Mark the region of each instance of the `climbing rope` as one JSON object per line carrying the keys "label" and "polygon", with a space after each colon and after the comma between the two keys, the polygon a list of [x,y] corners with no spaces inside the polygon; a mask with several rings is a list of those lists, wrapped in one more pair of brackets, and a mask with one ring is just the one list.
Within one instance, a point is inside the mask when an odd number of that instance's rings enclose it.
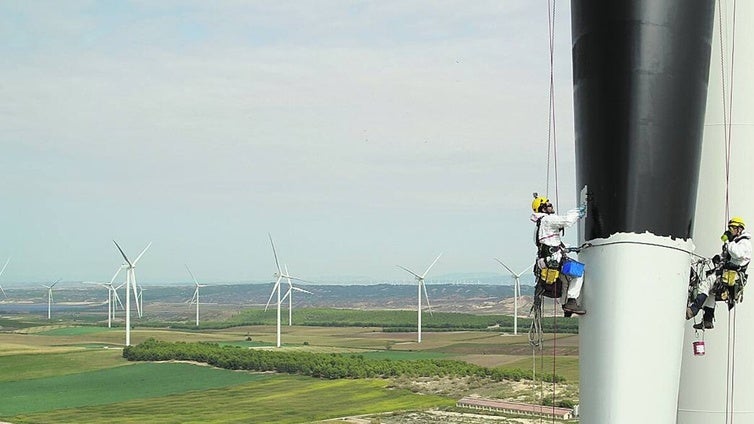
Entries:
{"label": "climbing rope", "polygon": [[[555,95],[554,70],[555,34],[556,10],[555,0],[548,0],[549,53],[549,101],[548,124],[548,173],[549,171],[549,159],[550,145],[552,146],[555,199],[555,205],[559,208],[559,195],[558,172],[557,149],[556,114]],[[557,299],[553,297],[553,322],[554,326],[553,341],[553,363],[552,378],[553,382],[552,393],[552,423],[556,422],[554,413],[556,392],[555,381],[555,377],[557,333],[556,319],[557,311]]]}
{"label": "climbing rope", "polygon": [[730,70],[730,96],[727,96],[726,79],[726,64],[725,64],[727,41],[727,30],[726,21],[724,18],[727,14],[727,10],[724,10],[724,1],[719,2],[719,11],[718,15],[719,19],[721,80],[722,90],[721,90],[723,109],[723,123],[725,158],[725,221],[727,222],[730,214],[729,205],[730,162],[731,150],[732,126],[730,121],[732,118],[735,47],[736,17],[736,0],[733,0],[732,23],[732,32]]}
{"label": "climbing rope", "polygon": [[[552,377],[552,420],[553,424],[555,423],[556,392],[556,359],[557,337],[558,328],[557,327],[557,313],[554,313],[553,316],[553,350]],[[557,300],[553,297],[553,308],[554,312],[558,311],[557,310]]]}
{"label": "climbing rope", "polygon": [[[556,9],[555,0],[548,0],[547,6],[549,45],[549,91],[547,143],[546,188],[546,195],[549,199],[550,189],[550,172],[553,171],[555,199],[554,205],[558,209],[559,203],[557,145],[554,65],[555,39],[555,27]],[[540,355],[540,368],[544,370],[544,362],[542,320],[542,293],[535,290],[534,301],[529,315],[533,314],[533,319],[529,329],[528,336],[529,342],[532,347],[532,360],[533,376],[536,382],[536,350],[539,349]],[[556,334],[554,334],[553,351],[553,388],[552,392],[553,424],[555,421],[555,374]],[[544,377],[540,376],[540,422],[542,422],[544,397]],[[554,303],[558,302],[553,298]]]}
{"label": "climbing rope", "polygon": [[691,256],[697,257],[699,259],[708,259],[690,250],[685,249],[678,247],[670,246],[657,243],[650,242],[646,242],[630,240],[622,240],[620,241],[616,241],[600,243],[590,243],[592,242],[585,243],[578,248],[579,251],[595,247],[600,247],[619,244],[630,244],[651,246],[669,249],[678,251],[689,254]]}
{"label": "climbing rope", "polygon": [[533,316],[528,335],[529,342],[533,349],[533,353],[536,348],[541,349],[543,341],[543,334],[541,321],[542,319],[542,294],[535,292],[532,308],[530,312]]}
{"label": "climbing rope", "polygon": [[[732,127],[733,97],[736,30],[736,0],[733,0],[730,53],[730,96],[727,95],[726,80],[726,59],[727,35],[728,31],[726,23],[727,12],[725,2],[721,0],[718,3],[718,21],[720,44],[720,57],[722,94],[725,161],[725,191],[724,224],[726,226],[730,216],[730,170]],[[735,359],[735,341],[736,317],[735,308],[729,309],[728,320],[726,378],[726,400],[725,411],[726,423],[732,424],[734,419],[734,393]]]}
{"label": "climbing rope", "polygon": [[548,20],[549,42],[549,95],[548,118],[548,135],[547,158],[546,181],[546,194],[549,198],[551,159],[552,152],[552,165],[554,176],[555,203],[556,209],[559,205],[557,146],[556,119],[554,71],[555,21],[556,13],[555,0],[548,0]]}
{"label": "climbing rope", "polygon": [[726,396],[726,423],[733,424],[734,414],[734,410],[733,406],[734,402],[733,395],[734,387],[735,353],[736,313],[734,308],[728,310],[728,336],[726,374]]}

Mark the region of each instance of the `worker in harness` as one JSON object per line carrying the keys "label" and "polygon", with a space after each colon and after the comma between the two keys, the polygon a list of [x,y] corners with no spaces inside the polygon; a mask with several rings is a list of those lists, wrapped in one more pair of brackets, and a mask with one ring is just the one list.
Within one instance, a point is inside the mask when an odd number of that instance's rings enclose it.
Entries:
{"label": "worker in harness", "polygon": [[741,217],[732,217],[728,223],[728,230],[720,237],[723,243],[721,255],[716,255],[712,260],[714,268],[699,276],[699,287],[697,296],[686,309],[686,319],[690,319],[697,315],[700,310],[704,311],[702,322],[692,325],[696,329],[710,329],[714,328],[715,301],[726,301],[729,310],[742,300],[743,290],[747,280],[746,271],[752,255],[751,235],[745,228],[745,223]]}
{"label": "worker in harness", "polygon": [[566,247],[561,238],[564,229],[571,226],[586,215],[586,205],[570,210],[563,216],[557,215],[551,202],[545,197],[539,196],[535,192],[532,204],[533,213],[530,219],[536,224],[535,241],[538,250],[536,263],[534,269],[537,286],[535,293],[539,293],[549,297],[561,298],[562,284],[567,287],[566,300],[562,307],[566,316],[573,314],[585,315],[586,311],[577,302],[583,283],[583,276],[570,276],[561,272],[564,262],[569,259],[566,254]]}

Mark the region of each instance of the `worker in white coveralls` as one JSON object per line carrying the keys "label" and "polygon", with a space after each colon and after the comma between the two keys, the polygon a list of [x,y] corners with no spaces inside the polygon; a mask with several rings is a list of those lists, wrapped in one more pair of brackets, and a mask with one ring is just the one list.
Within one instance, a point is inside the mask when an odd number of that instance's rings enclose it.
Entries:
{"label": "worker in white coveralls", "polygon": [[[545,197],[538,196],[535,192],[535,197],[532,206],[533,213],[530,219],[536,224],[535,243],[538,249],[536,272],[537,280],[541,280],[540,271],[546,268],[560,270],[567,257],[565,253],[566,247],[561,238],[564,229],[570,227],[586,215],[586,205],[570,210],[564,215],[557,215],[551,202]],[[567,289],[566,300],[562,307],[567,317],[574,313],[579,315],[587,313],[578,303],[577,299],[579,298],[583,282],[583,276],[573,277],[559,271],[558,277],[561,283],[566,285]],[[556,295],[547,297],[560,297]],[[556,288],[555,293],[560,293]]]}
{"label": "worker in white coveralls", "polygon": [[713,321],[716,301],[725,301],[728,305],[729,309],[733,308],[740,298],[747,278],[746,271],[752,256],[751,234],[745,229],[745,223],[741,217],[732,217],[728,223],[728,230],[720,237],[723,243],[721,255],[717,255],[713,258],[714,268],[699,276],[699,282],[698,293],[686,310],[686,319],[690,319],[697,315],[700,309],[704,309],[703,321],[694,325],[694,329],[709,329],[714,328]]}

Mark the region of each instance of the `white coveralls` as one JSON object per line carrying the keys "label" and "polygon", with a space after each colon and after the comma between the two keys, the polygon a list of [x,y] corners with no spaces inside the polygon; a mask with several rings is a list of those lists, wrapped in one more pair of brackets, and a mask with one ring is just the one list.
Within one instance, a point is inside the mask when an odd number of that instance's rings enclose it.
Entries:
{"label": "white coveralls", "polygon": [[[730,256],[729,262],[735,265],[740,266],[748,265],[751,260],[752,254],[751,236],[746,229],[740,235],[736,237],[731,241],[726,241],[724,244]],[[703,305],[704,307],[715,308],[715,296],[711,295],[710,291],[714,285],[718,277],[714,272],[710,275],[701,277],[699,285],[699,293],[706,293],[708,296]]]}
{"label": "white coveralls", "polygon": [[[561,230],[570,227],[585,215],[582,214],[584,209],[576,208],[568,211],[564,216],[555,214],[533,213],[530,219],[534,222],[540,220],[539,230],[536,236],[539,243],[553,247],[561,246],[562,242],[561,235]],[[583,285],[583,277],[569,277],[562,273],[559,278],[566,280],[562,282],[568,285],[567,298],[578,299]],[[559,263],[563,254],[560,250],[550,256]]]}

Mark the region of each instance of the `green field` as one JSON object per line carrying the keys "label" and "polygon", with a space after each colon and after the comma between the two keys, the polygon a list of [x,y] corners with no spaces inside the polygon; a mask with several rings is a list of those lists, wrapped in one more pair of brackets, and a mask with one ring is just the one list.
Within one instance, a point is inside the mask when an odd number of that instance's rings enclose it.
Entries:
{"label": "green field", "polygon": [[270,378],[271,375],[232,372],[203,366],[178,363],[143,363],[122,367],[117,367],[67,375],[8,382],[0,386],[0,398],[4,400],[0,405],[0,416],[12,416],[20,414],[113,403],[137,399],[150,398],[191,391],[230,386],[250,381]]}
{"label": "green field", "polygon": [[[0,333],[0,420],[16,423],[63,422],[181,423],[186,422],[227,422],[302,423],[346,416],[451,406],[461,396],[470,393],[462,381],[456,384],[446,379],[437,380],[437,388],[425,390],[426,380],[356,379],[329,380],[293,375],[224,370],[184,363],[131,363],[122,358],[123,327],[109,329],[60,320],[51,325],[48,321],[24,322],[6,318],[4,322],[14,326]],[[513,336],[485,330],[426,332],[422,344],[416,343],[416,332],[384,332],[381,327],[339,326],[302,326],[283,327],[281,352],[336,353],[358,355],[370,360],[388,359],[397,360],[454,359],[492,368],[532,370],[532,351],[525,335]],[[131,334],[132,343],[138,344],[149,338],[172,342],[206,342],[258,349],[275,349],[275,325],[257,325],[208,330],[137,327]],[[557,390],[567,399],[578,399],[578,335],[546,335],[543,353],[535,355],[537,375],[556,373],[568,379]],[[505,397],[510,391],[510,382],[493,388],[484,380],[472,393]],[[517,388],[528,401],[535,401],[541,389],[537,387]],[[347,321],[369,316],[356,313],[340,316]],[[330,313],[315,312],[326,318],[338,317],[341,312],[334,310]],[[553,345],[558,353],[553,370]],[[386,315],[371,315],[376,319]]]}
{"label": "green field", "polygon": [[62,353],[16,355],[0,356],[0,391],[4,386],[5,382],[55,377],[71,374],[120,366],[129,365],[122,357],[122,351],[118,349],[102,349],[100,350],[86,350]]}
{"label": "green field", "polygon": [[96,327],[93,326],[89,327],[69,327],[57,328],[37,333],[41,335],[56,336],[73,336],[93,334],[102,332],[113,331],[118,331],[119,329],[110,328],[102,327]]}
{"label": "green field", "polygon": [[[195,391],[189,391],[179,394],[95,406],[95,395],[87,406],[53,410],[49,412],[2,417],[15,423],[66,422],[151,423],[210,423],[214,422],[263,423],[300,423],[344,416],[402,410],[449,406],[454,404],[456,400],[438,396],[418,395],[406,390],[389,389],[385,380],[322,380],[300,377],[263,375],[253,381],[224,388]],[[129,381],[115,386],[111,381],[107,385],[136,394],[144,383],[128,374]],[[227,372],[209,369],[210,373],[223,373],[219,381],[228,380]],[[168,382],[160,382],[167,385],[176,386]],[[154,364],[159,367],[170,364]],[[44,398],[50,399],[49,393]]]}

